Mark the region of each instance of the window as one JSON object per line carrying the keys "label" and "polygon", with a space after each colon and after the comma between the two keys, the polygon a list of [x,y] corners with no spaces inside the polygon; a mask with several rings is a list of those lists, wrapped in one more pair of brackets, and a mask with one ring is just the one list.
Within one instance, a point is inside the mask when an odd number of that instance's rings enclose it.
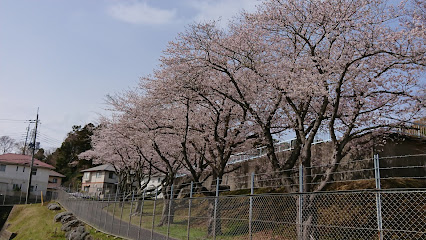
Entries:
{"label": "window", "polygon": [[33,168],[31,173],[32,175],[36,175],[37,173],[37,168]]}
{"label": "window", "polygon": [[114,179],[114,173],[113,172],[109,172],[109,177],[110,179]]}
{"label": "window", "polygon": [[89,179],[90,177],[90,172],[85,172],[83,178],[85,179]]}
{"label": "window", "polygon": [[21,185],[17,184],[13,184],[13,189],[14,191],[18,191],[21,190]]}
{"label": "window", "polygon": [[20,166],[16,166],[16,171],[18,171],[19,167]]}
{"label": "window", "polygon": [[34,191],[34,186],[30,186],[30,192]]}
{"label": "window", "polygon": [[161,182],[161,178],[158,178],[157,182],[158,181],[159,184]]}
{"label": "window", "polygon": [[0,171],[3,171],[4,172],[6,168],[6,165],[2,164],[0,166]]}
{"label": "window", "polygon": [[98,193],[99,192],[102,192],[102,188],[97,188]]}
{"label": "window", "polygon": [[23,167],[23,172],[25,172],[25,167]]}
{"label": "window", "polygon": [[100,178],[101,176],[101,172],[96,172],[96,178]]}
{"label": "window", "polygon": [[57,183],[57,178],[53,178],[52,181],[52,183]]}

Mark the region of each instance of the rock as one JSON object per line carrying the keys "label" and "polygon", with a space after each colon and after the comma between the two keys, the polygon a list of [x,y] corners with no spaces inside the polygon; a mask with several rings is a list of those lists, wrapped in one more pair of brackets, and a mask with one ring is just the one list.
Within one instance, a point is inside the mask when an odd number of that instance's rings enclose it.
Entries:
{"label": "rock", "polygon": [[83,223],[78,220],[72,220],[64,224],[61,228],[62,231],[68,232],[82,225],[82,224]]}
{"label": "rock", "polygon": [[50,204],[47,206],[49,210],[61,210],[61,207],[57,204]]}
{"label": "rock", "polygon": [[89,235],[88,231],[87,233],[84,226],[80,226],[76,228],[67,233],[66,236],[68,240],[85,240],[85,238]]}
{"label": "rock", "polygon": [[7,231],[9,230],[3,229],[0,233],[0,239],[5,239],[9,240],[15,238],[17,235],[17,233],[11,232]]}
{"label": "rock", "polygon": [[55,222],[60,222],[62,218],[69,215],[74,215],[70,212],[62,212],[57,214],[56,214],[54,218]]}
{"label": "rock", "polygon": [[85,232],[81,234],[82,239],[85,239],[87,237],[85,236],[91,235],[87,232]]}
{"label": "rock", "polygon": [[63,219],[60,220],[62,224],[64,224],[70,221],[75,220],[77,219],[73,216],[75,215],[67,215],[61,218]]}
{"label": "rock", "polygon": [[94,238],[90,235],[86,235],[88,236],[85,236],[84,240],[94,240]]}

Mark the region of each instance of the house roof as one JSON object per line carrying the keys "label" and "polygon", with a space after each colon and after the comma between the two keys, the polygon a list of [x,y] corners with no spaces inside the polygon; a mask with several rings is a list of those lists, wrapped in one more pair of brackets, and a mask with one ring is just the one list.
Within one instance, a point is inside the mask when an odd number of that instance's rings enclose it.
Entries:
{"label": "house roof", "polygon": [[[28,155],[24,155],[16,154],[8,153],[10,154],[6,154],[0,155],[0,163],[3,164],[17,165],[28,166],[28,168],[31,164],[31,159],[32,157]],[[55,169],[55,167],[39,160],[34,158],[34,164],[33,166],[37,168],[42,168]]]}
{"label": "house roof", "polygon": [[50,170],[49,175],[50,176],[59,177],[63,178],[66,177],[62,174],[52,170]]}
{"label": "house roof", "polygon": [[114,167],[110,164],[106,164],[102,165],[91,168],[80,171],[83,172],[89,172],[104,171],[108,171],[115,172],[115,171]]}

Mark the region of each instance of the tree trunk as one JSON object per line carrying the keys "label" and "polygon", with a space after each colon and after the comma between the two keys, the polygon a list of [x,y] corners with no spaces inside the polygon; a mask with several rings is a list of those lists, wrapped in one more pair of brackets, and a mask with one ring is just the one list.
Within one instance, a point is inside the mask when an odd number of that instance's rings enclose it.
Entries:
{"label": "tree trunk", "polygon": [[221,235],[222,234],[221,227],[221,212],[219,206],[219,201],[217,202],[218,204],[216,211],[216,219],[215,216],[215,210],[216,198],[211,198],[208,200],[209,204],[208,211],[210,214],[208,224],[208,237],[217,236]]}
{"label": "tree trunk", "polygon": [[[173,200],[171,200],[167,198],[163,198],[163,204],[162,215],[159,225],[158,223],[158,227],[164,226],[168,224],[170,220],[170,224],[173,224],[174,220],[175,204],[173,204]],[[170,209],[170,217],[169,214],[169,207]]]}
{"label": "tree trunk", "polygon": [[[301,210],[302,212],[302,219],[300,219],[298,215],[297,220],[298,224],[299,223],[297,227],[297,233],[298,239],[306,240],[317,239],[316,236],[317,228],[316,230],[317,224],[317,220],[318,216],[317,211],[314,200],[315,200],[315,195],[302,195],[302,209],[300,209],[300,205],[298,200],[297,207],[298,212],[299,214]],[[301,221],[301,226],[300,224]]]}

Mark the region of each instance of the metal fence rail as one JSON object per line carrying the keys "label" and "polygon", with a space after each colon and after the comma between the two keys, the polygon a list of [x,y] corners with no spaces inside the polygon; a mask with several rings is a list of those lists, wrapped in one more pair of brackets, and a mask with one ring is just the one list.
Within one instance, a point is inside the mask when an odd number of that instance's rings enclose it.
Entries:
{"label": "metal fence rail", "polygon": [[[6,205],[10,206],[20,204],[25,204],[26,200],[26,194],[25,192],[17,191],[6,191],[4,192],[0,192],[0,205]],[[39,191],[37,192],[32,192],[29,197],[28,202],[28,204],[42,203],[40,202],[44,201],[46,202],[56,198],[56,192],[51,195],[48,196],[44,195],[45,193]]]}

